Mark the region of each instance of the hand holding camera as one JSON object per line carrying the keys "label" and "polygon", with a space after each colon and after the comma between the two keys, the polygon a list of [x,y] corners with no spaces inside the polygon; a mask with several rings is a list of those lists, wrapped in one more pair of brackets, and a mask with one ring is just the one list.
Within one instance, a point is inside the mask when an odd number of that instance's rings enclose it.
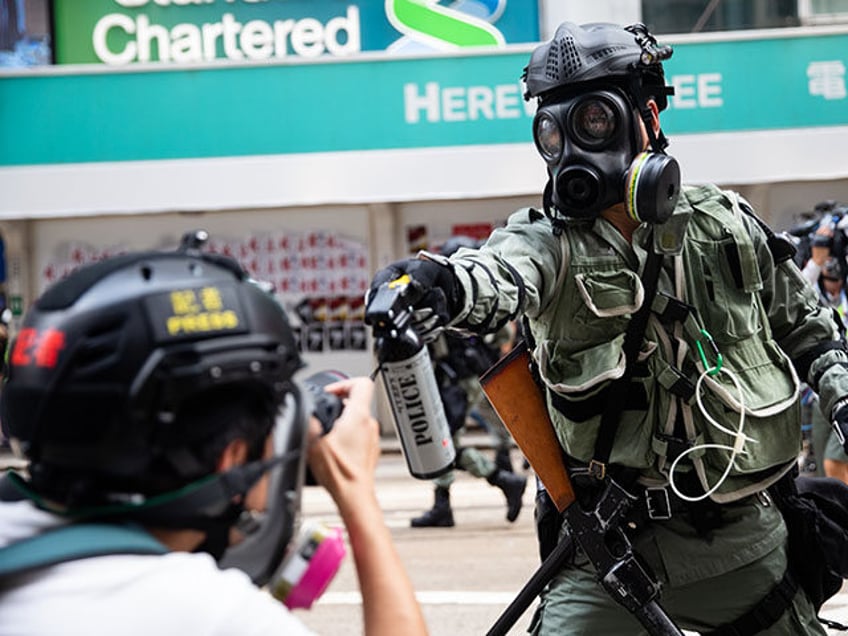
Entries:
{"label": "hand holding camera", "polygon": [[371,411],[374,383],[366,377],[357,377],[343,380],[326,386],[325,390],[343,401],[344,407],[329,432],[313,440],[308,451],[309,465],[316,479],[332,495],[344,519],[349,507],[374,496],[374,475],[380,451],[379,440],[379,426]]}
{"label": "hand holding camera", "polygon": [[305,379],[303,383],[311,402],[310,412],[320,423],[323,435],[329,433],[334,423],[341,413],[343,408],[342,400],[338,395],[326,391],[324,387],[349,378],[346,374],[336,371],[323,371],[314,374]]}

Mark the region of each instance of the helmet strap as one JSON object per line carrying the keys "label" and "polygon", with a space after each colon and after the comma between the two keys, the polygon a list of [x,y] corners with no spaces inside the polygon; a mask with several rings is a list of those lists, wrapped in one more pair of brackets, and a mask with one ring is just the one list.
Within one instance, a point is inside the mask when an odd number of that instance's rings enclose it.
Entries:
{"label": "helmet strap", "polygon": [[220,560],[229,546],[230,540],[230,531],[232,526],[241,515],[243,511],[243,506],[239,504],[232,504],[225,513],[214,519],[210,519],[203,522],[204,528],[195,528],[205,531],[206,536],[203,542],[193,552],[205,552],[212,556],[216,561]]}
{"label": "helmet strap", "polygon": [[555,211],[552,198],[553,194],[553,179],[550,175],[543,192],[543,207],[546,217],[550,220],[553,230],[554,236],[560,236],[563,232],[565,228],[565,222],[558,215]]}
{"label": "helmet strap", "polygon": [[649,139],[651,148],[654,152],[663,154],[668,142],[661,129],[657,135],[653,129],[654,120],[652,110],[648,106],[648,98],[645,93],[641,77],[638,73],[634,72],[631,76],[629,82],[630,86],[629,91],[635,101]]}

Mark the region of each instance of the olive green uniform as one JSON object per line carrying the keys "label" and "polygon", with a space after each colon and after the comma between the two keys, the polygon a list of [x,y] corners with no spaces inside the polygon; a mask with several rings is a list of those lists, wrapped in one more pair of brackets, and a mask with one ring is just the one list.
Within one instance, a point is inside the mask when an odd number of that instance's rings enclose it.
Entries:
{"label": "olive green uniform", "polygon": [[824,467],[824,460],[830,460],[843,463],[848,463],[848,456],[842,446],[828,418],[821,412],[819,399],[815,397],[810,406],[810,411],[812,431],[812,446],[816,459],[816,476],[825,476]]}
{"label": "olive green uniform", "polygon": [[[837,341],[836,327],[791,259],[776,264],[761,226],[741,209],[737,195],[709,186],[685,186],[670,223],[687,224],[683,251],[664,258],[657,295],[640,354],[641,373],[636,374],[611,452],[610,464],[636,470],[640,486],[669,488],[684,475],[694,476],[713,501],[722,505],[721,525],[710,533],[698,532],[684,511],[666,521],[652,521],[634,540],[636,548],[663,584],[662,604],[683,629],[707,630],[733,620],[758,602],[784,574],[786,529],[779,513],[762,491],[793,466],[800,448],[799,384],[804,380],[816,386],[826,410],[848,392],[847,354],[841,349],[820,344]],[[630,316],[645,300],[640,276],[650,230],[645,224],[636,229],[631,245],[607,220],[568,221],[560,234],[538,210],[521,209],[477,252],[460,251],[449,260],[464,291],[464,304],[451,326],[485,331],[517,316],[526,314],[535,344],[533,355],[548,391],[548,409],[562,447],[573,462],[589,462],[593,455],[606,389],[624,370],[622,344]],[[608,597],[579,553],[576,566],[563,569],[546,590],[533,630],[540,634],[636,634],[641,630],[635,620]],[[801,591],[770,634],[824,634],[807,599]],[[665,436],[683,427],[691,451],[674,469]],[[696,311],[674,320],[658,317],[669,297],[693,305]],[[678,391],[681,375],[697,388],[702,401]],[[723,357],[722,372],[716,372],[709,336]],[[799,379],[791,361],[808,360]],[[744,436],[732,434],[744,426]]]}

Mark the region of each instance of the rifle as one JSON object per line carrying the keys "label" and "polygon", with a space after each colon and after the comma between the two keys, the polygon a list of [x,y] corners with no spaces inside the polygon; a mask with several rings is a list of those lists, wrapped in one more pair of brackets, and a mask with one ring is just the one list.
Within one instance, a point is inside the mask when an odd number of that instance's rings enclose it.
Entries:
{"label": "rifle", "polygon": [[480,378],[483,391],[539,478],[557,509],[563,516],[571,531],[550,553],[489,631],[486,636],[504,636],[557,572],[568,563],[576,543],[593,563],[601,583],[610,596],[629,611],[652,636],[683,636],[682,632],[658,603],[660,586],[638,560],[622,527],[624,519],[636,499],[607,475],[604,479],[604,489],[591,510],[583,510],[576,499],[570,477],[563,461],[560,445],[550,420],[542,390],[531,369],[531,359],[525,342],[521,341]]}

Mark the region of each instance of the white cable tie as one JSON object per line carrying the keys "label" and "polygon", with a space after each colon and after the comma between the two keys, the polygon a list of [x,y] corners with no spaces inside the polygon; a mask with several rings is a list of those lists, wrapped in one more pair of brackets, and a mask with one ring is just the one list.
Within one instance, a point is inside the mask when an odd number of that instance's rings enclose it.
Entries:
{"label": "white cable tie", "polygon": [[[727,478],[734,465],[737,456],[748,454],[744,446],[747,442],[760,443],[755,439],[748,436],[744,433],[745,414],[744,395],[738,380],[734,374],[724,366],[718,371],[728,375],[739,395],[740,412],[737,430],[732,430],[724,427],[708,413],[702,402],[700,389],[704,379],[711,369],[703,370],[696,383],[696,403],[704,419],[716,429],[735,438],[733,447],[721,444],[701,444],[687,449],[676,458],[672,463],[669,470],[669,485],[674,493],[680,498],[686,501],[695,502],[705,499],[717,491]],[[724,471],[716,483],[700,496],[694,497],[683,494],[677,487],[674,481],[674,473],[678,463],[685,456],[697,450],[707,450],[710,449],[727,450],[731,453]]]}

